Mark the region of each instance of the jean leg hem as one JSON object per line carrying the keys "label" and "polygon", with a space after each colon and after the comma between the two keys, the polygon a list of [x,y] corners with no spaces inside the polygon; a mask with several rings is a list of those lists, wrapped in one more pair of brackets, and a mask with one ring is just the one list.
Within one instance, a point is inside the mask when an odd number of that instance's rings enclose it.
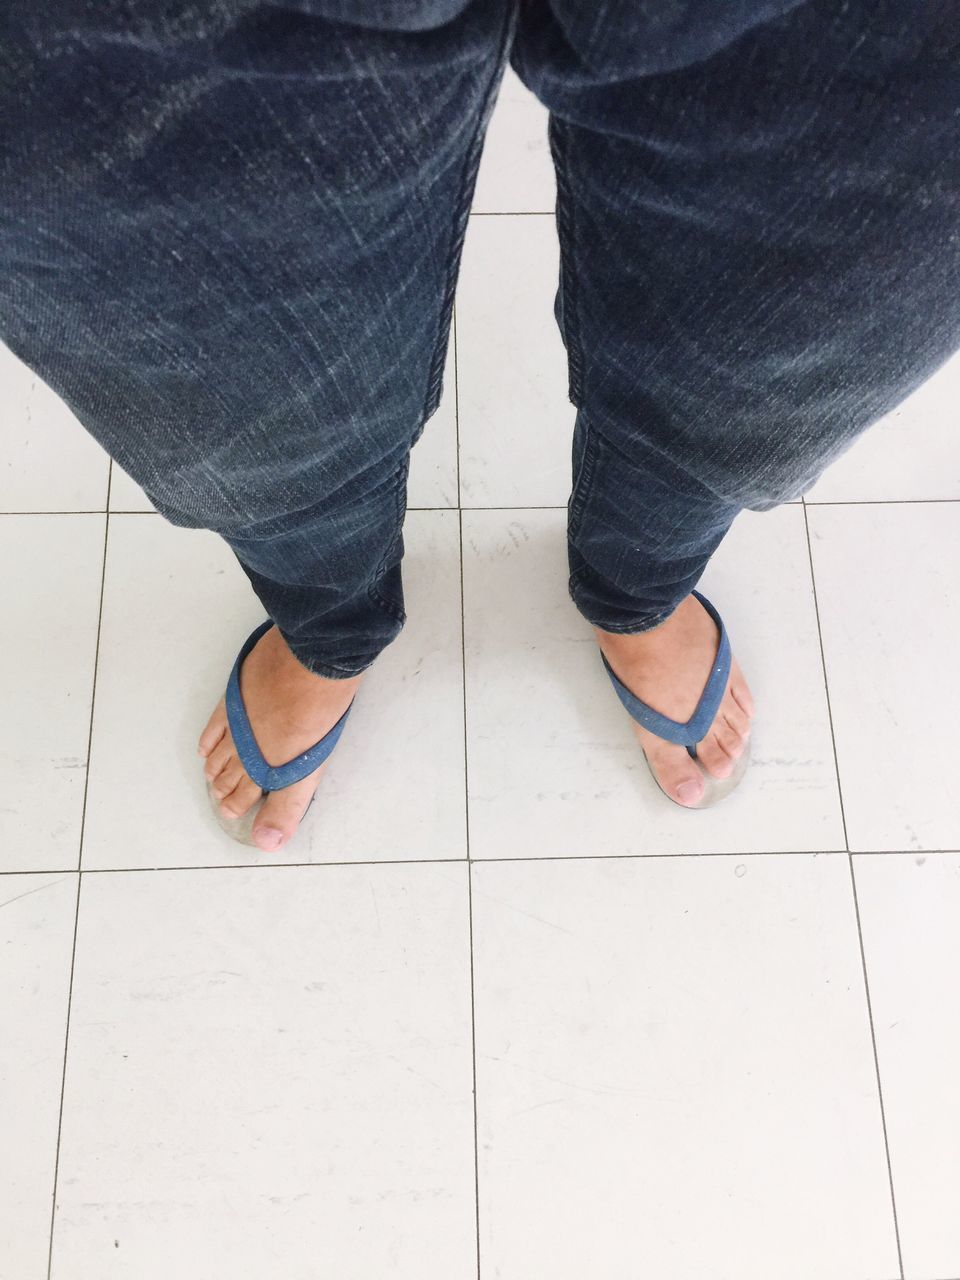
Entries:
{"label": "jean leg hem", "polygon": [[324,661],[313,656],[301,646],[290,642],[288,638],[284,637],[290,651],[300,664],[312,674],[325,679],[336,680],[351,679],[364,673],[380,654],[375,655],[366,662],[359,665],[350,663],[345,666],[337,666]]}
{"label": "jean leg hem", "polygon": [[575,590],[571,587],[570,594],[576,607],[585,620],[598,629],[609,634],[628,635],[645,633],[658,627],[670,618],[678,606],[674,605],[665,610],[638,616],[635,620],[628,622],[613,622],[595,614],[591,614],[579,601]]}

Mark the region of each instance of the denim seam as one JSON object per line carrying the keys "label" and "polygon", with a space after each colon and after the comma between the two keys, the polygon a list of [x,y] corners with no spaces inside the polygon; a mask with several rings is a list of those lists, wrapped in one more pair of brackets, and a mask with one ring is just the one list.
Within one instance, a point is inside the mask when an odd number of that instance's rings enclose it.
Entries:
{"label": "denim seam", "polygon": [[506,66],[506,51],[515,28],[515,7],[510,3],[506,8],[503,26],[489,81],[484,91],[475,129],[465,155],[460,182],[460,191],[447,252],[447,273],[438,320],[437,334],[431,358],[430,369],[421,421],[426,421],[438,408],[460,261],[485,134],[494,97]]}
{"label": "denim seam", "polygon": [[395,506],[394,527],[393,535],[389,541],[378,565],[368,590],[368,594],[372,602],[389,614],[393,619],[402,625],[405,620],[404,610],[399,610],[380,593],[379,584],[402,527],[406,504],[406,483],[409,471],[409,453],[407,453],[397,471],[394,489]]}
{"label": "denim seam", "polygon": [[380,608],[391,616],[396,622],[402,626],[406,620],[406,616],[405,611],[399,610],[380,593],[376,585],[370,588],[369,594],[372,601]]}
{"label": "denim seam", "polygon": [[550,142],[557,183],[556,217],[560,250],[560,276],[562,327],[568,365],[568,397],[574,405],[579,405],[582,394],[582,374],[583,364],[577,306],[576,277],[573,261],[575,226],[572,192],[569,182],[565,130],[569,127],[552,114],[550,120]]}
{"label": "denim seam", "polygon": [[599,460],[599,439],[595,431],[588,425],[584,425],[585,438],[583,456],[578,474],[572,487],[568,511],[568,539],[572,542],[579,531],[582,523],[586,505],[592,493]]}

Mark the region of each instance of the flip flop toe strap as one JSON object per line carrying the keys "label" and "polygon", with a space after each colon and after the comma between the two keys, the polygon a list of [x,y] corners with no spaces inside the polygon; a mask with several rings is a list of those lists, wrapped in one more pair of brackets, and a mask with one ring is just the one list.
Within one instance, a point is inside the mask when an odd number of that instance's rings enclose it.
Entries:
{"label": "flip flop toe strap", "polygon": [[719,644],[713,666],[696,708],[687,722],[678,722],[655,710],[635,695],[620,681],[603,655],[604,665],[621,703],[636,722],[662,739],[685,747],[692,756],[696,755],[696,746],[706,735],[715,718],[726,690],[731,664],[731,650],[728,636],[720,615],[710,602],[698,592],[692,593],[713,619],[719,630]]}
{"label": "flip flop toe strap", "polygon": [[293,785],[317,770],[329,756],[339,740],[351,708],[347,709],[334,726],[311,748],[284,764],[276,766],[268,764],[258,745],[241,696],[239,677],[243,662],[258,640],[274,625],[269,619],[255,630],[241,648],[229,677],[225,698],[228,722],[237,753],[249,777],[265,792],[274,792]]}

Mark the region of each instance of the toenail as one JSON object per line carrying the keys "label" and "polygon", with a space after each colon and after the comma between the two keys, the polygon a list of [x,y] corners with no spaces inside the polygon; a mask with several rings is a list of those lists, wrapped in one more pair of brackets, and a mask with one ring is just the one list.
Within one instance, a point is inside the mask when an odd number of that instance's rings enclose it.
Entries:
{"label": "toenail", "polygon": [[257,840],[261,848],[267,851],[274,851],[279,849],[283,842],[284,838],[283,834],[280,830],[272,828],[262,828],[257,833]]}
{"label": "toenail", "polygon": [[679,784],[677,788],[677,796],[682,803],[689,804],[694,803],[701,798],[702,790],[702,786],[698,781],[690,779]]}

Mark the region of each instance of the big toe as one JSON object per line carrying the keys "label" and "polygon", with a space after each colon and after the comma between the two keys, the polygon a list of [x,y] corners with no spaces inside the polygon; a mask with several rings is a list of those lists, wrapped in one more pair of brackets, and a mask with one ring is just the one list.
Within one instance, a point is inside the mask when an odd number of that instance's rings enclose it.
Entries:
{"label": "big toe", "polygon": [[252,837],[256,846],[264,852],[275,853],[280,852],[296,832],[309,805],[319,780],[319,772],[285,789],[268,794],[260,808],[252,828]]}
{"label": "big toe", "polygon": [[657,739],[644,740],[644,730],[637,730],[649,764],[662,790],[679,804],[688,807],[696,807],[703,798],[705,787],[703,775],[684,748],[664,743]]}

